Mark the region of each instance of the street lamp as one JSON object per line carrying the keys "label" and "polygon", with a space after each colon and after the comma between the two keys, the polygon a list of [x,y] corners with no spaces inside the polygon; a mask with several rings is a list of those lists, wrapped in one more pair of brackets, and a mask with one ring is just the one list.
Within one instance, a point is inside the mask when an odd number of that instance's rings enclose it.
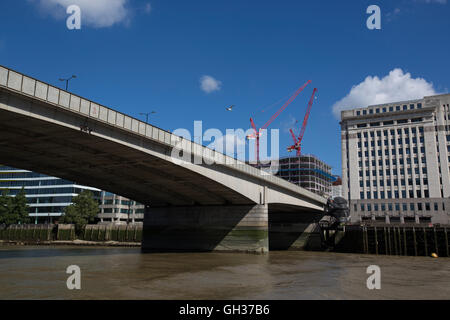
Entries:
{"label": "street lamp", "polygon": [[66,92],[68,89],[68,82],[72,79],[76,78],[76,75],[72,75],[71,77],[66,79],[61,78],[58,80],[62,81],[66,81]]}
{"label": "street lamp", "polygon": [[139,115],[143,115],[144,116],[145,114],[146,118],[146,122],[148,125],[148,118],[150,114],[154,114],[157,112],[155,111],[151,111],[153,112],[143,113],[139,113]]}

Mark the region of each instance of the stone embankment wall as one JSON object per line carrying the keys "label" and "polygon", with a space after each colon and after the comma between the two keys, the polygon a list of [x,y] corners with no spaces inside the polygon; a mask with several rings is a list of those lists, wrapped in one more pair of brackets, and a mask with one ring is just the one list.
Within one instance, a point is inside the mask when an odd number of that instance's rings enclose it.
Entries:
{"label": "stone embankment wall", "polygon": [[49,224],[36,225],[34,224],[28,224],[26,225],[12,225],[8,227],[0,226],[0,240],[7,241],[14,241],[32,243],[36,243],[56,241],[67,241],[80,240],[98,242],[106,242],[110,241],[119,242],[131,242],[140,243],[142,239],[142,225],[87,225],[81,234],[77,237],[75,233],[74,225],[55,224],[57,225]]}

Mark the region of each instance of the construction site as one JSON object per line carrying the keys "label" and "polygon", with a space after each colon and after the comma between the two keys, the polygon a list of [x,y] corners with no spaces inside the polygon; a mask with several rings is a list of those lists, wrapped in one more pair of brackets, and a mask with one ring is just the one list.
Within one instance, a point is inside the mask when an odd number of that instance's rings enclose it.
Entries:
{"label": "construction site", "polygon": [[255,132],[247,137],[249,139],[255,139],[256,147],[256,163],[254,166],[267,172],[275,175],[317,194],[327,197],[331,197],[331,185],[336,179],[331,173],[331,167],[314,155],[302,155],[302,141],[304,136],[314,100],[317,99],[317,88],[314,88],[311,96],[309,100],[299,135],[297,137],[292,128],[289,131],[293,141],[293,145],[287,147],[288,152],[296,151],[296,156],[290,157],[283,157],[277,160],[273,160],[264,164],[260,162],[259,147],[259,141],[262,130],[267,129],[272,122],[278,117],[311,82],[309,79],[303,86],[299,88],[275,114],[258,130],[252,117],[250,118],[251,126]]}
{"label": "construction site", "polygon": [[283,157],[279,159],[278,163],[258,164],[258,168],[276,175],[288,181],[304,188],[319,195],[327,196],[331,196],[331,187],[332,183],[336,178],[331,175],[331,167],[314,155],[299,155],[301,156],[287,157]]}

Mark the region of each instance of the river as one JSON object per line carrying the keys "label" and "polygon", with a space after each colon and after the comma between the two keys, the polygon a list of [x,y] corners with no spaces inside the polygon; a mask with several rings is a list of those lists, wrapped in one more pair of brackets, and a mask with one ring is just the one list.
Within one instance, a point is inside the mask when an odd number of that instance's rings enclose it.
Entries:
{"label": "river", "polygon": [[[142,254],[139,248],[60,247],[2,246],[0,250],[0,299],[290,299],[450,299],[450,258],[403,257],[315,252],[304,252],[284,251],[261,255],[230,253],[174,253]],[[368,290],[366,286],[367,275],[366,268],[370,265],[378,265],[381,269],[381,290]],[[70,265],[78,265],[81,270],[81,290],[68,290],[66,284],[67,277],[66,268]]]}

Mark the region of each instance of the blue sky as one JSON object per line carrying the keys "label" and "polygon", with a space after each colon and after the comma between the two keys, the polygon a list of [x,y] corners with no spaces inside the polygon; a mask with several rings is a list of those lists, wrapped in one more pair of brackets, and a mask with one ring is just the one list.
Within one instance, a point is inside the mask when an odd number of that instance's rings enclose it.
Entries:
{"label": "blue sky", "polygon": [[[250,128],[249,117],[254,116],[261,127],[277,107],[262,115],[261,110],[293,92],[310,78],[312,82],[269,128],[280,128],[281,155],[287,155],[285,148],[293,142],[287,130],[295,120],[302,122],[307,103],[314,87],[320,91],[314,105],[303,142],[303,152],[316,155],[331,165],[335,174],[340,174],[341,166],[339,121],[332,110],[343,99],[345,106],[362,106],[379,102],[366,92],[379,91],[389,98],[415,98],[422,93],[447,92],[450,87],[450,18],[450,3],[444,0],[354,1],[312,1],[176,0],[97,0],[94,6],[92,0],[19,0],[0,2],[0,64],[59,86],[59,78],[76,74],[77,78],[70,82],[70,91],[139,118],[139,112],[157,111],[150,119],[151,123],[165,129],[186,128],[193,131],[193,120],[203,120],[203,128],[218,128],[224,132],[228,128]],[[65,8],[70,3],[79,4],[82,10],[82,30],[67,30]],[[382,30],[368,30],[366,8],[375,3],[381,8]],[[200,80],[205,75],[217,80],[216,87],[210,82],[209,93],[201,89]],[[234,112],[225,112],[225,105],[235,104]],[[360,83],[360,92],[349,92]]]}

